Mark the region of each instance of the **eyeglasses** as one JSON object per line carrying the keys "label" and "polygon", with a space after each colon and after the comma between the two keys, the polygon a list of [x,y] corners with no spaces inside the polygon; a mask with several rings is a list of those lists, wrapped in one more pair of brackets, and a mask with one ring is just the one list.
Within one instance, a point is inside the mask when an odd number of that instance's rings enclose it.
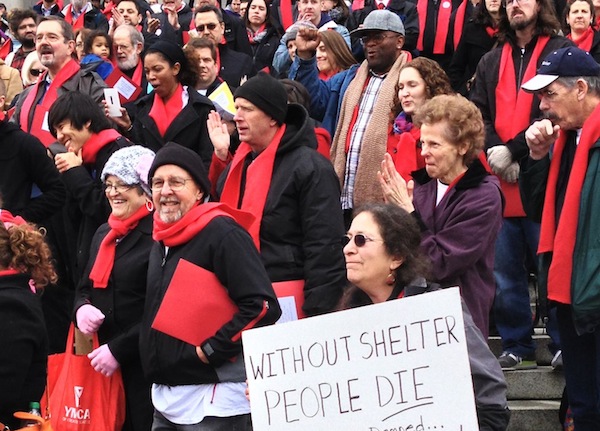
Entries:
{"label": "eyeglasses", "polygon": [[30,73],[32,76],[37,77],[44,73],[46,69],[30,69]]}
{"label": "eyeglasses", "polygon": [[368,34],[360,38],[360,41],[363,45],[370,41],[372,41],[378,44],[382,42],[387,38],[394,37],[398,37],[399,35],[397,34],[393,35],[389,34],[385,34],[380,32],[378,33],[374,33]]}
{"label": "eyeglasses", "polygon": [[516,3],[520,5],[523,4],[527,4],[532,0],[502,0],[501,2],[504,7],[511,6],[516,2]]}
{"label": "eyeglasses", "polygon": [[216,29],[218,25],[219,24],[211,23],[210,23],[205,25],[203,24],[196,26],[196,29],[200,32],[204,32],[206,27],[210,31],[212,31]]}
{"label": "eyeglasses", "polygon": [[[166,181],[170,189],[175,192],[180,191],[185,187],[187,181],[191,181],[191,178],[184,179],[174,177],[176,178],[170,178]],[[161,178],[153,178],[151,181],[151,187],[152,191],[160,191],[164,188],[165,180]]]}
{"label": "eyeglasses", "polygon": [[123,193],[135,187],[134,185],[117,184],[105,183],[105,193],[109,193],[113,189],[118,193]]}
{"label": "eyeglasses", "polygon": [[351,242],[353,238],[354,244],[358,247],[364,247],[367,242],[371,242],[384,241],[380,239],[372,239],[362,234],[357,234],[353,236],[352,236],[348,234],[342,237],[342,246],[344,247]]}

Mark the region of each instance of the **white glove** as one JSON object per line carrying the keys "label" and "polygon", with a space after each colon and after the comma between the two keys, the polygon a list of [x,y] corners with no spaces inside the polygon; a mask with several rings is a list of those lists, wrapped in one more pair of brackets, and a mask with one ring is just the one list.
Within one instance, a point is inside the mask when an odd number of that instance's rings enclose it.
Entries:
{"label": "white glove", "polygon": [[114,357],[107,344],[103,344],[98,348],[94,350],[89,354],[87,355],[91,362],[92,367],[98,372],[108,377],[109,377],[118,369],[120,365]]}
{"label": "white glove", "polygon": [[509,149],[504,145],[498,145],[493,147],[492,147],[487,150],[487,160],[490,167],[495,174],[499,175],[513,163],[512,155]]}
{"label": "white glove", "polygon": [[509,183],[516,183],[518,180],[519,175],[520,171],[520,166],[518,162],[513,162],[509,167],[499,174],[501,178],[505,181]]}
{"label": "white glove", "polygon": [[76,315],[77,326],[81,332],[85,335],[90,335],[96,332],[99,328],[105,319],[105,315],[97,308],[90,304],[85,304],[77,310]]}

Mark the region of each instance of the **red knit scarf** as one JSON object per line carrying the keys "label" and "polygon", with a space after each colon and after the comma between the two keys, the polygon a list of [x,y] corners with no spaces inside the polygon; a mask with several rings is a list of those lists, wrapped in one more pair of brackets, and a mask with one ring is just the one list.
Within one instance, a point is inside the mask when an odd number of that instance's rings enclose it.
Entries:
{"label": "red knit scarf", "polygon": [[[75,74],[79,72],[80,68],[77,62],[71,59],[57,74],[52,81],[43,97],[43,99],[40,105],[44,110],[48,111],[57,98],[57,91],[65,82],[72,78]],[[29,92],[23,103],[20,114],[20,124],[22,129],[27,132],[31,132],[28,117],[29,119],[29,114],[33,108],[38,110],[37,106],[34,108],[34,103],[41,86],[45,86],[47,72],[38,81]]]}
{"label": "red knit scarf", "polygon": [[[260,250],[260,229],[264,208],[272,177],[275,158],[282,137],[286,129],[284,124],[279,129],[266,149],[260,153],[247,169],[246,176],[245,188],[241,205],[242,210],[247,211],[255,217],[254,222],[250,225],[248,230],[258,250]],[[226,179],[221,197],[221,201],[237,209],[240,198],[244,163],[247,156],[252,150],[246,142],[242,142],[236,152]]]}
{"label": "red knit scarf", "polygon": [[[507,142],[529,126],[531,109],[534,98],[534,94],[528,93],[517,87],[514,64],[512,56],[512,46],[507,42],[503,45],[500,63],[498,84],[495,92],[496,102],[496,116],[494,126],[499,136],[503,142]],[[501,187],[506,199],[506,206],[504,210],[504,217],[521,217],[525,216],[517,183],[508,183],[500,179]],[[549,40],[549,36],[539,36],[521,82],[526,82],[534,76],[541,53]]]}
{"label": "red knit scarf", "polygon": [[88,141],[83,145],[82,150],[82,156],[84,164],[94,164],[98,153],[101,149],[121,136],[116,130],[112,129],[105,129],[98,133],[92,135]]}
{"label": "red knit scarf", "polygon": [[156,93],[154,95],[154,99],[152,107],[149,113],[149,115],[154,121],[158,129],[161,136],[164,137],[167,130],[171,123],[183,108],[183,102],[182,100],[183,86],[179,83],[174,93],[165,104],[164,100]]}
{"label": "red knit scarf", "polygon": [[83,9],[81,13],[75,21],[74,19],[72,10],[73,6],[71,4],[67,9],[66,13],[65,14],[65,18],[64,18],[67,23],[71,24],[73,30],[76,30],[84,27],[85,9],[86,8]]}
{"label": "red knit scarf", "polygon": [[566,37],[574,42],[577,47],[587,52],[590,52],[592,45],[594,37],[594,31],[590,25],[585,31],[582,36],[577,39],[573,39],[573,33],[569,33]]}
{"label": "red knit scarf", "polygon": [[161,220],[158,212],[154,212],[153,239],[156,241],[162,241],[166,247],[172,247],[187,243],[195,236],[213,219],[218,216],[225,216],[233,219],[246,229],[255,218],[250,214],[242,211],[236,210],[222,203],[205,203],[197,205],[185,214],[181,219],[174,223],[166,223]]}
{"label": "red knit scarf", "polygon": [[100,244],[96,259],[90,273],[89,278],[93,283],[93,288],[106,288],[113,268],[116,250],[117,239],[121,238],[137,227],[139,221],[150,213],[146,205],[142,205],[133,215],[124,220],[119,219],[111,214],[108,220],[108,224],[111,228]]}
{"label": "red knit scarf", "polygon": [[588,166],[589,151],[600,137],[600,106],[599,104],[584,123],[568,181],[562,210],[557,224],[555,219],[556,211],[556,189],[563,152],[565,146],[567,134],[560,131],[555,145],[548,176],[541,225],[538,253],[553,252],[553,256],[548,275],[548,298],[566,304],[571,304],[571,294],[570,290],[573,266],[573,259],[579,216],[581,193]]}
{"label": "red knit scarf", "polygon": [[[435,34],[433,54],[445,54],[445,46],[449,29],[451,13],[452,13],[452,3],[448,0],[440,0],[438,9],[437,26],[435,29]],[[417,5],[417,10],[419,18],[419,27],[421,30],[419,34],[417,45],[418,50],[423,51],[423,41],[427,18],[429,0],[418,0]]]}

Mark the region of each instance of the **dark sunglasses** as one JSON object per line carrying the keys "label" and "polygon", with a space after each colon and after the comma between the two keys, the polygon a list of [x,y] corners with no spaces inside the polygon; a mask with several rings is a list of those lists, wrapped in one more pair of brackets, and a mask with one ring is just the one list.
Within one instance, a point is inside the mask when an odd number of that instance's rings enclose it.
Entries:
{"label": "dark sunglasses", "polygon": [[208,28],[209,31],[212,31],[216,29],[218,25],[219,24],[212,23],[210,23],[205,25],[203,24],[199,25],[195,28],[200,32],[204,32],[205,28]]}
{"label": "dark sunglasses", "polygon": [[358,247],[363,247],[368,242],[383,241],[369,238],[366,236],[362,234],[357,234],[353,236],[348,235],[344,235],[342,238],[342,246],[345,247],[352,239],[354,240],[354,244]]}
{"label": "dark sunglasses", "polygon": [[44,73],[46,69],[30,69],[30,74],[35,77],[39,76]]}

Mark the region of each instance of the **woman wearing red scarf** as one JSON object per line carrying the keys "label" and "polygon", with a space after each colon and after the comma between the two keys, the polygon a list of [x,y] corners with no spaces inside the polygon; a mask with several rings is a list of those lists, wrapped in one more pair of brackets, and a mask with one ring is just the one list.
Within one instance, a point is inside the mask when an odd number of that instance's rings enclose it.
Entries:
{"label": "woman wearing red scarf", "polygon": [[100,177],[111,209],[108,221],[97,230],[92,242],[90,258],[84,275],[77,288],[74,311],[78,328],[86,335],[98,332],[100,346],[88,355],[95,370],[110,377],[119,367],[122,373],[126,397],[126,417],[123,429],[137,431],[150,430],[153,410],[150,398],[150,384],[144,379],[138,348],[139,327],[143,312],[146,290],[146,277],[150,250],[152,246],[152,211],[151,192],[147,182],[147,175],[154,158],[154,152],[141,146],[131,146],[119,150],[112,154],[105,165]]}
{"label": "woman wearing red scarf", "polygon": [[132,144],[111,127],[111,123],[94,100],[90,96],[77,92],[68,92],[58,98],[49,111],[48,120],[49,129],[66,151],[55,156],[55,163],[67,190],[67,201],[65,205],[65,223],[71,234],[62,239],[71,263],[71,274],[75,285],[79,282],[89,255],[91,240],[97,228],[108,219],[111,209],[104,193],[104,188],[99,177],[110,155],[120,148]]}
{"label": "woman wearing red scarf", "polygon": [[431,280],[445,287],[458,286],[476,325],[486,339],[489,331],[489,316],[495,294],[495,282],[493,272],[495,244],[502,222],[503,200],[498,179],[487,172],[479,158],[484,145],[484,126],[481,113],[473,103],[459,95],[439,95],[424,103],[414,118],[421,128],[421,154],[425,162],[425,168],[413,173],[414,181],[406,182],[396,171],[390,156],[386,154],[378,176],[386,201],[396,204],[414,216],[420,224],[422,237],[421,248],[431,262]]}
{"label": "woman wearing red scarf", "polygon": [[30,402],[40,400],[45,389],[48,348],[48,338],[40,298],[32,290],[43,288],[47,284],[57,282],[57,277],[52,265],[52,258],[50,250],[44,240],[44,234],[21,218],[5,210],[0,210],[0,314],[2,318],[2,330],[0,334],[0,421],[12,429],[18,429],[21,422],[13,417],[14,411],[28,411]]}
{"label": "woman wearing red scarf", "polygon": [[264,70],[269,73],[270,71],[274,55],[280,42],[280,37],[271,20],[271,6],[264,0],[250,0],[247,8],[247,12],[243,19],[247,31],[248,37],[252,50],[254,65],[257,71]]}
{"label": "woman wearing red scarf", "polygon": [[600,32],[592,27],[592,23],[595,22],[595,13],[594,6],[591,0],[569,0],[565,8],[565,31],[566,37],[574,42],[576,46],[585,51],[590,53],[595,60],[600,63]]}
{"label": "woman wearing red scarf", "polygon": [[167,41],[159,41],[151,46],[144,55],[144,70],[148,82],[154,89],[151,93],[137,100],[129,110],[122,109],[123,117],[112,117],[116,123],[128,133],[132,140],[156,152],[168,142],[172,141],[189,148],[200,155],[207,169],[212,156],[212,148],[206,126],[208,115],[213,106],[209,99],[193,91],[188,91],[188,85],[193,89],[196,80],[181,47]]}
{"label": "woman wearing red scarf", "polygon": [[392,110],[392,115],[393,122],[390,126],[387,148],[387,152],[391,157],[397,170],[406,181],[411,179],[411,173],[426,166],[420,150],[420,128],[412,123],[412,117],[425,102],[435,96],[442,94],[451,94],[452,90],[447,76],[437,62],[423,57],[419,57],[404,65],[400,71],[396,104]]}
{"label": "woman wearing red scarf", "polygon": [[471,86],[472,82],[470,82],[475,73],[479,60],[497,44],[498,24],[500,20],[500,16],[501,0],[484,0],[479,3],[475,10],[471,19],[466,23],[461,37],[448,69],[448,73],[453,89],[463,95],[467,96]]}
{"label": "woman wearing red scarf", "polygon": [[324,31],[319,34],[321,40],[317,48],[316,57],[317,67],[319,70],[319,78],[326,81],[339,72],[349,69],[352,65],[357,64],[350,49],[340,34],[334,31]]}

